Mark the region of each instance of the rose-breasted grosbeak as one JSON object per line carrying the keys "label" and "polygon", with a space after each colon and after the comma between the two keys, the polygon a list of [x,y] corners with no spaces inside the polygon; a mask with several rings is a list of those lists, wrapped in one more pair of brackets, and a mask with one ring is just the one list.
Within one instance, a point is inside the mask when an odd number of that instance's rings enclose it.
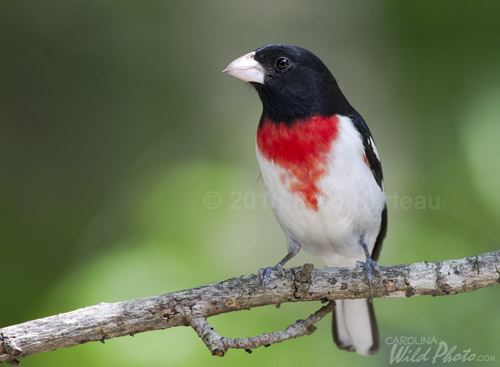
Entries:
{"label": "rose-breasted grosbeak", "polygon": [[[363,118],[350,104],[339,88],[334,77],[320,59],[307,50],[292,45],[267,45],[237,59],[227,66],[224,72],[250,83],[255,87],[262,102],[263,108],[256,139],[257,156],[270,204],[287,238],[288,253],[274,268],[264,268],[259,271],[264,287],[272,269],[282,270],[283,265],[303,248],[310,253],[321,256],[327,265],[347,267],[363,264],[370,284],[372,268],[378,270],[376,263],[387,228],[387,213],[381,164],[372,136]],[[378,350],[378,333],[371,300],[361,299],[337,301],[333,322],[333,337],[339,348],[363,354],[372,354]]]}

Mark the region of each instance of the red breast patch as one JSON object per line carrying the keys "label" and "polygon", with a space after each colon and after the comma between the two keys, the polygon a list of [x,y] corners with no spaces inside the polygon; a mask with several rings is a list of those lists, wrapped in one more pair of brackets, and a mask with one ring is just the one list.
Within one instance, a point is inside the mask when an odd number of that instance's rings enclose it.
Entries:
{"label": "red breast patch", "polygon": [[318,211],[318,197],[321,193],[316,183],[326,172],[327,155],[331,147],[332,142],[338,134],[338,118],[336,114],[330,117],[317,116],[301,121],[294,122],[291,126],[266,120],[259,127],[257,134],[257,146],[263,157],[286,170],[287,174],[280,177],[282,182],[290,182],[289,187],[290,191],[301,197],[307,208]]}

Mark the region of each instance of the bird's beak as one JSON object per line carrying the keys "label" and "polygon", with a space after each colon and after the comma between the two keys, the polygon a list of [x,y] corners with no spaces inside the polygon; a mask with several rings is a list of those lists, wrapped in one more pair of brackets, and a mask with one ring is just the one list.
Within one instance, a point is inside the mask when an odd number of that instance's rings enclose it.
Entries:
{"label": "bird's beak", "polygon": [[238,58],[229,64],[223,71],[228,74],[247,82],[253,82],[257,83],[264,84],[264,77],[265,75],[263,66],[255,60],[255,52],[251,52]]}

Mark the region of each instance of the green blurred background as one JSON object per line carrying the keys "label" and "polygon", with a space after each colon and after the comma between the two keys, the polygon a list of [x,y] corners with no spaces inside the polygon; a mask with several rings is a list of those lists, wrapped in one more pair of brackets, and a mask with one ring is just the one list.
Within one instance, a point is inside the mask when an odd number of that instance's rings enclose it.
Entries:
{"label": "green blurred background", "polygon": [[[255,272],[260,267],[274,264],[286,253],[285,238],[268,205],[254,153],[254,139],[261,106],[253,89],[221,72],[225,65],[240,55],[268,43],[293,43],[312,50],[332,69],[349,100],[368,121],[383,160],[389,206],[389,231],[379,265],[457,258],[499,249],[497,229],[500,221],[500,146],[500,3],[496,1],[466,2],[368,1],[143,1],[49,1],[3,1],[0,17],[0,234],[1,280],[0,327],[101,302],[112,302],[160,294]],[[329,316],[313,335],[253,352],[231,351],[222,359],[213,357],[189,327],[152,332],[45,353],[22,360],[22,366],[200,366],[311,365],[388,366],[391,347],[385,338],[399,336],[430,337],[478,354],[497,355],[500,325],[498,288],[491,288],[472,293],[440,298],[379,299],[375,301],[381,335],[381,352],[370,358],[339,351],[331,341]],[[269,307],[219,316],[210,320],[224,336],[242,337],[280,329],[320,307],[317,303]],[[289,266],[319,261],[302,252]]]}

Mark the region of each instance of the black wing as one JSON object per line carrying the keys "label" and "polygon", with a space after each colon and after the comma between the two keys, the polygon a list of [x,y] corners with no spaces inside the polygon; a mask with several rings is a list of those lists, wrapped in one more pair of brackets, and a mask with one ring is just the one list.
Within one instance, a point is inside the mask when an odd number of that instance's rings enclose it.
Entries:
{"label": "black wing", "polygon": [[371,256],[373,260],[377,261],[382,247],[382,244],[387,232],[387,205],[386,205],[383,210],[381,216],[381,223],[379,233],[376,239],[376,240]]}
{"label": "black wing", "polygon": [[[377,155],[374,145],[374,141],[370,131],[367,125],[361,116],[357,113],[349,115],[355,127],[361,135],[364,148],[364,152],[366,160],[379,187],[383,190],[383,174],[380,160]],[[387,206],[385,206],[381,214],[381,221],[380,230],[375,243],[371,256],[373,260],[377,260],[382,246],[382,244],[387,232]]]}
{"label": "black wing", "polygon": [[349,116],[351,119],[355,127],[359,132],[362,137],[365,155],[367,162],[379,187],[383,190],[383,175],[381,163],[377,155],[374,141],[370,131],[368,127],[362,117],[357,113]]}

